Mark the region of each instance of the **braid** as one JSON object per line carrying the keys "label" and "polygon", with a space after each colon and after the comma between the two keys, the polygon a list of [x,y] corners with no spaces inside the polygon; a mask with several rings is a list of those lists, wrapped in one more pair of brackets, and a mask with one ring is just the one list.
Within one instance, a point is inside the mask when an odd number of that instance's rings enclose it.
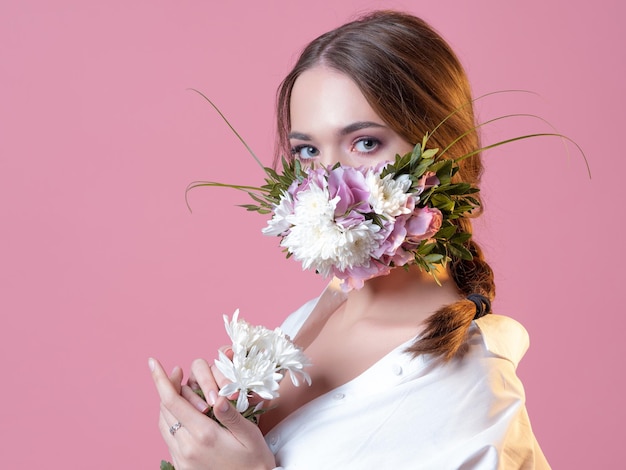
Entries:
{"label": "braid", "polygon": [[[491,268],[485,260],[481,249],[477,243],[471,239],[466,246],[474,256],[471,261],[459,259],[453,260],[450,264],[450,273],[460,292],[463,296],[463,299],[441,308],[426,320],[426,328],[422,336],[407,349],[415,356],[422,354],[432,354],[448,360],[461,352],[469,328],[477,313],[477,305],[466,297],[472,294],[479,294],[485,297],[490,301],[495,297],[495,286],[493,272]],[[469,220],[465,220],[463,224],[471,231]]]}

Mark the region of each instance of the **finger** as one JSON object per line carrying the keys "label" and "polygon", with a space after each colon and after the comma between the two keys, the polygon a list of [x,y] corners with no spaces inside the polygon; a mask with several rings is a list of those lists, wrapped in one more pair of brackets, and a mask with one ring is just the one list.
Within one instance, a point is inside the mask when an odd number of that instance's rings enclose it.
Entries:
{"label": "finger", "polygon": [[178,394],[178,393],[174,385],[169,378],[165,373],[161,364],[155,359],[149,357],[148,364],[152,374],[152,377],[162,402],[165,397],[166,397],[172,394]]}
{"label": "finger", "polygon": [[215,364],[212,364],[210,368],[215,380],[218,385],[220,389],[226,385],[231,382],[220,372],[220,371]]}
{"label": "finger", "polygon": [[261,432],[257,426],[245,418],[235,409],[227,398],[220,395],[213,410],[216,417],[224,427],[228,429],[236,439],[240,441],[246,447],[253,445],[258,442]]}
{"label": "finger", "polygon": [[212,371],[212,369],[204,359],[197,359],[192,362],[191,369],[195,381],[203,393],[205,398],[209,405],[214,406],[220,388]]}
{"label": "finger", "polygon": [[201,389],[196,379],[192,368],[190,371],[189,377],[187,381],[187,385],[194,391],[200,391]]}
{"label": "finger", "polygon": [[187,385],[183,385],[181,391],[181,395],[186,399],[197,409],[202,413],[206,413],[210,408],[207,402],[204,400],[195,392]]}
{"label": "finger", "polygon": [[[191,369],[189,378],[187,384],[192,390],[200,392],[201,388],[194,374],[195,373]],[[219,348],[228,358],[232,360],[234,353],[231,345],[227,345]],[[216,383],[218,384],[218,388],[223,386],[227,381],[218,370],[218,376],[216,376]]]}
{"label": "finger", "polygon": [[192,435],[199,435],[207,432],[207,428],[211,429],[212,426],[218,426],[215,422],[198,411],[184,398],[178,393],[165,373],[160,363],[156,360],[151,358],[149,361],[149,365],[152,372],[152,377],[158,392],[161,399],[162,411],[171,413],[174,422],[179,421],[185,426]]}
{"label": "finger", "polygon": [[232,360],[234,356],[234,352],[231,345],[226,345],[228,346],[223,346],[218,349],[223,352],[228,358]]}
{"label": "finger", "polygon": [[170,430],[174,424],[179,423],[168,411],[162,407],[161,412],[159,416],[159,422],[158,426],[162,437],[169,447],[171,446],[174,439],[175,435],[181,431],[183,426],[181,422],[181,428],[174,430],[174,435]]}
{"label": "finger", "polygon": [[180,395],[183,376],[183,372],[181,368],[179,366],[175,366],[169,376],[170,381],[178,392]]}

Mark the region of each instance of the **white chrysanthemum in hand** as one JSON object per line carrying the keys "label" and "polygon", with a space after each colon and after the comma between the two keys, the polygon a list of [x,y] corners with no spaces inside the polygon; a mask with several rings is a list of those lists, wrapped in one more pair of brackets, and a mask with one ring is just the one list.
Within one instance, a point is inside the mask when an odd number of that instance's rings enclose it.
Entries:
{"label": "white chrysanthemum in hand", "polygon": [[282,371],[288,371],[291,379],[295,386],[299,386],[301,380],[304,380],[309,386],[311,383],[310,375],[303,369],[311,364],[300,348],[294,345],[290,340],[278,327],[274,332],[274,336],[275,340],[270,344],[271,352],[271,356],[275,359],[278,369]]}
{"label": "white chrysanthemum in hand", "polygon": [[278,396],[279,383],[288,371],[293,382],[297,387],[302,379],[310,384],[310,376],[303,370],[309,363],[302,351],[296,346],[278,329],[272,331],[260,326],[253,326],[246,322],[238,319],[239,309],[234,314],[231,322],[226,315],[224,319],[227,332],[232,341],[233,356],[231,360],[223,351],[219,351],[219,356],[215,363],[220,372],[231,382],[221,388],[219,394],[223,396],[229,396],[239,392],[236,408],[241,414],[249,410],[249,395],[253,393],[268,401]]}
{"label": "white chrysanthemum in hand", "polygon": [[259,337],[262,333],[261,329],[251,325],[247,322],[238,320],[239,310],[238,308],[234,313],[231,322],[225,314],[223,317],[226,331],[232,342],[232,349],[236,352],[249,349],[259,341]]}
{"label": "white chrysanthemum in hand", "polygon": [[379,172],[369,171],[366,176],[365,180],[370,192],[369,202],[373,210],[378,214],[394,217],[412,212],[407,206],[407,201],[411,194],[406,192],[411,188],[411,181],[408,175],[401,175],[394,179],[390,173],[381,179]]}
{"label": "white chrysanthemum in hand", "polygon": [[245,412],[249,406],[248,394],[255,393],[264,399],[272,399],[277,397],[278,383],[284,376],[276,371],[276,364],[270,359],[269,354],[254,347],[247,354],[243,352],[235,353],[231,361],[221,350],[219,354],[219,359],[214,362],[222,374],[231,382],[220,389],[219,395],[229,396],[239,391],[236,408],[241,413]]}

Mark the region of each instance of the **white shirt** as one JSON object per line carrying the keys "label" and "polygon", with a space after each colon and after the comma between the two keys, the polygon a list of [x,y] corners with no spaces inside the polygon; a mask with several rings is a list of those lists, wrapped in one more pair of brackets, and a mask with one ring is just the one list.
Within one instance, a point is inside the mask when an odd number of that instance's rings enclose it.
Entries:
{"label": "white shirt", "polygon": [[[295,411],[266,434],[266,441],[276,457],[277,464],[286,470],[314,470],[337,469],[343,470],[430,469],[550,469],[534,437],[525,407],[524,389],[514,370],[528,347],[528,333],[518,322],[505,316],[487,315],[474,322],[470,328],[467,342],[468,350],[462,360],[455,359],[447,363],[428,356],[413,357],[403,351],[411,341],[399,346],[353,380],[311,401]],[[315,305],[315,301],[311,301],[292,314],[283,324],[282,330],[293,338]]]}

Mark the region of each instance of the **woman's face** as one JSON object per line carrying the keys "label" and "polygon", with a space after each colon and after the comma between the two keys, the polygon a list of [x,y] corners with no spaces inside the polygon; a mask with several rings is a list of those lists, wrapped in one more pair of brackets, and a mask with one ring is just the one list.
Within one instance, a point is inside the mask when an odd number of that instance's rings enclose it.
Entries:
{"label": "woman's face", "polygon": [[289,137],[293,156],[305,163],[313,163],[331,166],[338,162],[345,166],[372,166],[380,162],[393,160],[396,154],[405,154],[413,149],[413,144],[406,141],[382,120],[371,107],[357,86],[348,76],[323,66],[317,66],[303,72],[295,81],[291,95],[290,110],[291,127]]}

